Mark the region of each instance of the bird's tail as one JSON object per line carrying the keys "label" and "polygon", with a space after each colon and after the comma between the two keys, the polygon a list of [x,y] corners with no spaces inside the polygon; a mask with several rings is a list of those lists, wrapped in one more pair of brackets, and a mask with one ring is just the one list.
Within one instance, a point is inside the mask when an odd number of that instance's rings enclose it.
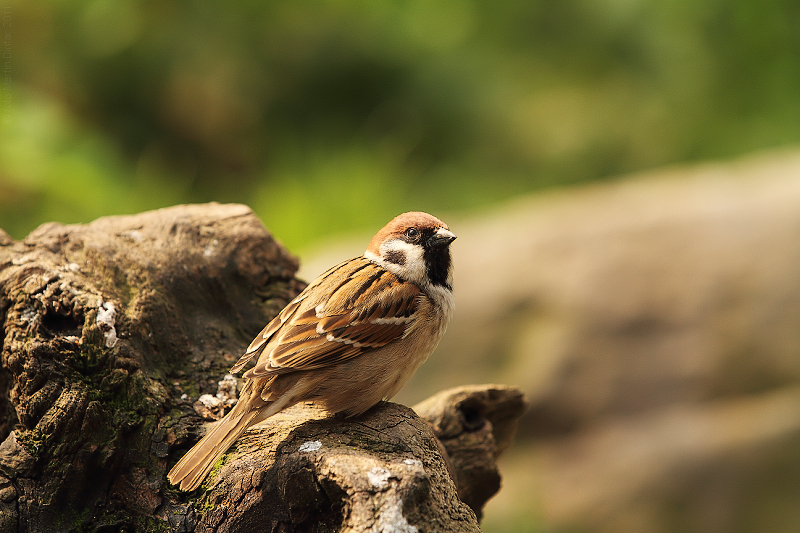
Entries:
{"label": "bird's tail", "polygon": [[191,491],[198,487],[211,470],[216,462],[233,444],[246,429],[258,421],[259,410],[253,409],[238,413],[235,407],[231,412],[218,423],[192,448],[183,457],[170,471],[167,477],[172,484],[179,485],[180,490]]}

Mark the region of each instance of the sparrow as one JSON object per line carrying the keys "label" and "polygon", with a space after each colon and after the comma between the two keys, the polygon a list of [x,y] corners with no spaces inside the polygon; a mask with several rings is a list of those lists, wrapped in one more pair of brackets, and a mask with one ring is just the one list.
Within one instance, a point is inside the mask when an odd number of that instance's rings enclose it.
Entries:
{"label": "sparrow", "polygon": [[248,428],[299,402],[316,402],[329,413],[355,417],[381,401],[391,399],[436,348],[453,313],[453,267],[449,245],[457,238],[442,221],[426,212],[408,212],[395,217],[373,237],[363,255],[343,262],[329,269],[312,282],[271,321],[252,342],[231,370],[232,375],[239,372],[255,358],[255,365],[243,374],[245,381],[238,403],[169,471],[168,480],[182,490],[190,491],[198,488],[216,462]]}

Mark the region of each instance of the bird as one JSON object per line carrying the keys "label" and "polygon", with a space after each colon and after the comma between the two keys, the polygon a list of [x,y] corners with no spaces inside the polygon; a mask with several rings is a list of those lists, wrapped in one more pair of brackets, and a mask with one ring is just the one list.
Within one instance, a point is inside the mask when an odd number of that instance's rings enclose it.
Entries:
{"label": "bird", "polygon": [[364,253],[330,268],[313,281],[262,329],[230,371],[236,375],[255,358],[255,364],[243,374],[244,382],[238,402],[168,473],[168,480],[185,492],[199,487],[214,465],[248,428],[299,402],[312,402],[323,407],[328,413],[348,418],[360,415],[378,403],[392,398],[435,349],[443,335],[454,311],[453,266],[450,245],[457,237],[444,222],[425,212],[408,212],[397,216],[374,235]]}

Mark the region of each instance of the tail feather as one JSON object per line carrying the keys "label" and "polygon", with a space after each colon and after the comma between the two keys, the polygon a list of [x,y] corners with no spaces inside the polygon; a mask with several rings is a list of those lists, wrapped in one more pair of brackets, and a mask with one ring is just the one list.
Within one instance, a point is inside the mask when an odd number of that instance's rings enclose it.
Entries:
{"label": "tail feather", "polygon": [[250,410],[239,415],[234,411],[224,418],[188,452],[184,456],[170,471],[167,477],[171,483],[176,485],[180,482],[179,489],[189,491],[196,489],[211,470],[216,462],[233,444],[248,427],[257,421],[259,410]]}
{"label": "tail feather", "polygon": [[216,462],[249,427],[266,419],[297,402],[301,398],[304,382],[286,382],[290,390],[277,391],[281,394],[274,401],[269,397],[275,392],[270,389],[274,377],[270,380],[250,380],[246,382],[238,402],[228,415],[220,421],[192,448],[183,457],[170,471],[167,477],[170,482],[185,491],[191,491],[199,487]]}

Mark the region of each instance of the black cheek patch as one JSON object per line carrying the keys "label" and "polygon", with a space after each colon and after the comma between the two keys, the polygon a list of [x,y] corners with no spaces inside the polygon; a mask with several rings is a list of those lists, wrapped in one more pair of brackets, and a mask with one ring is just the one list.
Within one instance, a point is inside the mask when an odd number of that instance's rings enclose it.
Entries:
{"label": "black cheek patch", "polygon": [[405,265],[406,261],[406,256],[404,252],[395,250],[396,251],[391,251],[387,252],[384,258],[387,262],[399,265]]}

